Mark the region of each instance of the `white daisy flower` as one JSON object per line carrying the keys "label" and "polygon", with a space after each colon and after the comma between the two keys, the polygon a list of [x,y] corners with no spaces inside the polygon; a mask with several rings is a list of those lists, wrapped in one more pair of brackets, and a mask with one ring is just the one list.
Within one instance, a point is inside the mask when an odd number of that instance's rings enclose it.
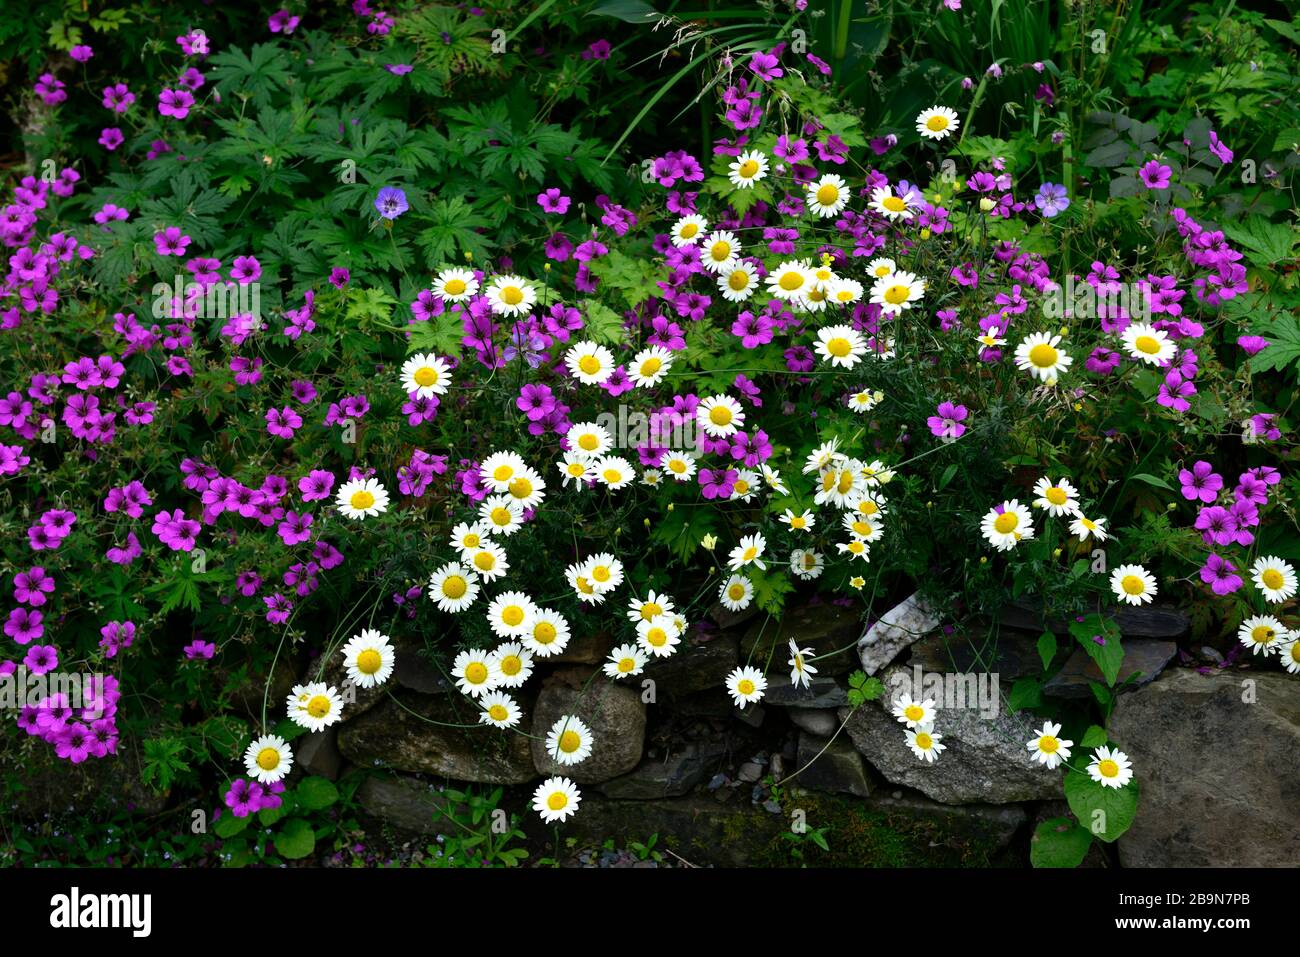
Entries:
{"label": "white daisy flower", "polygon": [[762,558],[766,543],[761,533],[741,537],[739,544],[732,549],[729,555],[729,566],[733,572],[747,565],[753,565],[760,570],[765,570],[766,566]]}
{"label": "white daisy flower", "polygon": [[1113,750],[1107,746],[1100,746],[1096,750],[1086,771],[1094,781],[1105,787],[1120,788],[1128,784],[1133,778],[1132,767],[1127,755],[1117,749]]}
{"label": "white daisy flower", "polygon": [[904,730],[907,745],[918,759],[931,763],[935,761],[940,753],[947,748],[941,743],[942,735],[934,732],[931,726],[922,726],[914,730]]}
{"label": "white daisy flower", "polygon": [[822,218],[829,218],[839,214],[846,207],[849,197],[849,191],[843,178],[834,174],[827,174],[814,181],[807,184],[807,205],[810,212]]}
{"label": "white daisy flower", "polygon": [[437,276],[433,284],[432,291],[441,298],[450,302],[459,302],[469,299],[477,293],[480,285],[473,271],[460,268],[452,268],[441,271]]}
{"label": "white daisy flower", "polygon": [[909,728],[914,729],[932,724],[936,716],[934,699],[914,700],[910,694],[904,693],[895,701],[892,711],[894,717]]}
{"label": "white daisy flower", "polygon": [[749,704],[757,702],[763,697],[767,686],[767,680],[760,670],[752,667],[737,667],[727,676],[726,686],[737,707],[742,708]]}
{"label": "white daisy flower", "polygon": [[496,687],[501,677],[499,671],[495,670],[493,655],[489,651],[477,649],[461,651],[454,660],[451,676],[455,678],[457,687],[465,694],[477,698]]}
{"label": "white daisy flower", "polygon": [[566,351],[564,361],[571,375],[584,384],[592,385],[606,382],[613,374],[617,365],[612,352],[605,346],[590,342],[580,342],[572,346]]}
{"label": "white daisy flower", "polygon": [[1100,541],[1105,541],[1109,536],[1105,530],[1105,518],[1089,519],[1078,512],[1069,525],[1069,531],[1078,537],[1080,541],[1085,541],[1090,538]]}
{"label": "white daisy flower", "polygon": [[522,644],[517,642],[506,642],[494,649],[491,656],[493,670],[498,675],[497,686],[514,688],[524,685],[533,672],[533,657],[531,652],[524,648]]}
{"label": "white daisy flower", "polygon": [[1034,538],[1035,534],[1029,509],[1021,505],[1016,499],[1004,502],[990,510],[984,517],[981,524],[981,533],[992,546],[1001,551],[1009,551],[1020,541]]}
{"label": "white daisy flower", "polygon": [[529,630],[521,636],[521,642],[526,649],[543,658],[562,653],[570,639],[570,629],[566,619],[554,610],[542,608],[534,611]]}
{"label": "white daisy flower", "polygon": [[1276,617],[1266,616],[1253,616],[1243,621],[1238,630],[1238,637],[1241,644],[1251,650],[1253,654],[1267,656],[1277,649],[1288,636],[1287,630]]}
{"label": "white daisy flower", "polygon": [[503,536],[508,536],[521,529],[524,509],[508,495],[490,495],[481,502],[479,508],[479,517],[490,533]]}
{"label": "white daisy flower", "polygon": [[481,480],[495,493],[505,493],[509,488],[510,484],[527,466],[522,457],[511,451],[499,451],[491,454],[483,460],[479,468]]}
{"label": "white daisy flower", "polygon": [[509,728],[518,724],[522,716],[522,712],[516,701],[508,694],[498,691],[491,691],[483,694],[480,699],[480,703],[483,709],[480,713],[479,718],[480,722],[500,728]]}
{"label": "white daisy flower", "polygon": [[580,422],[571,426],[564,437],[570,450],[592,458],[597,458],[603,455],[613,447],[613,438],[608,430],[595,422]]}
{"label": "white daisy flower", "polygon": [[730,164],[728,178],[733,185],[739,188],[751,188],[757,182],[765,178],[769,165],[767,157],[760,151],[755,150],[743,152]]}
{"label": "white daisy flower", "polygon": [[1132,322],[1120,333],[1123,344],[1129,355],[1149,365],[1158,366],[1166,365],[1174,356],[1177,350],[1176,345],[1167,333],[1147,323]]}
{"label": "white daisy flower", "polygon": [[707,397],[701,401],[696,410],[696,422],[711,436],[717,438],[727,437],[735,433],[745,423],[745,414],[738,400],[724,394]]}
{"label": "white daisy flower", "polygon": [[282,737],[273,734],[262,736],[252,741],[244,755],[246,769],[248,774],[262,784],[272,784],[283,779],[291,771],[293,760],[293,751]]}
{"label": "white daisy flower", "polygon": [[1061,373],[1066,371],[1072,363],[1072,358],[1063,350],[1059,348],[1062,336],[1049,333],[1033,333],[1018,345],[1015,352],[1015,363],[1018,369],[1029,372],[1034,377],[1046,383],[1053,383]]}
{"label": "white daisy flower", "polygon": [[395,652],[388,637],[373,629],[363,629],[361,633],[351,638],[341,650],[347,676],[357,687],[370,688],[382,684],[391,676],[395,663]]}
{"label": "white daisy flower", "polygon": [[696,471],[696,458],[691,452],[677,452],[669,451],[661,461],[661,467],[665,473],[680,482],[689,481],[694,475]]}
{"label": "white daisy flower", "polygon": [[680,218],[672,227],[670,234],[673,245],[680,248],[698,243],[707,229],[708,224],[704,217],[696,214],[690,214]]}
{"label": "white daisy flower", "polygon": [[629,365],[628,375],[636,387],[648,388],[658,384],[672,367],[673,361],[672,353],[660,346],[650,346],[637,353]]}
{"label": "white daisy flower", "polygon": [[609,677],[616,680],[637,675],[641,673],[649,659],[644,651],[637,644],[624,644],[612,649],[608,660],[603,666],[604,673]]}
{"label": "white daisy flower", "polygon": [[792,573],[802,580],[814,580],[822,575],[825,565],[824,556],[819,552],[809,549],[795,549],[790,553],[789,564]]}
{"label": "white daisy flower", "polygon": [[794,531],[803,531],[810,532],[815,526],[816,522],[815,515],[806,509],[797,514],[791,509],[787,508],[778,520]]}
{"label": "white daisy flower", "polygon": [[879,305],[884,315],[897,315],[910,308],[924,297],[926,289],[925,281],[906,271],[897,271],[889,276],[877,279],[872,286],[870,294],[870,302]]}
{"label": "white daisy flower", "polygon": [[518,591],[506,591],[491,600],[487,612],[487,618],[490,628],[498,637],[509,638],[519,637],[531,631],[532,621],[536,608],[532,600],[526,593]]}
{"label": "white daisy flower", "polygon": [[667,616],[662,616],[654,620],[638,622],[636,627],[638,642],[648,654],[657,657],[667,657],[672,655],[680,642],[680,635],[672,619]]}
{"label": "white daisy flower", "polygon": [[383,485],[373,478],[348,481],[341,485],[336,495],[335,503],[339,512],[348,518],[363,520],[367,517],[379,515],[387,510],[389,496]]}
{"label": "white daisy flower", "polygon": [[504,575],[509,569],[509,563],[504,549],[494,542],[486,541],[478,548],[465,553],[463,557],[466,563],[480,579],[486,582],[490,582]]}
{"label": "white daisy flower", "polygon": [[706,270],[724,275],[736,267],[742,247],[734,233],[724,230],[711,233],[704,241],[702,247],[702,265]]}
{"label": "white daisy flower", "polygon": [[1042,477],[1034,484],[1033,493],[1038,497],[1031,503],[1036,507],[1043,509],[1053,516],[1076,515],[1080,513],[1077,491],[1068,480],[1063,478],[1055,484],[1047,477]]}
{"label": "white daisy flower", "polygon": [[620,456],[605,456],[595,463],[592,470],[598,482],[613,490],[621,489],[629,485],[636,479],[636,467],[628,460]]}
{"label": "white daisy flower", "polygon": [[299,725],[313,732],[321,731],[340,720],[342,716],[343,702],[336,688],[320,681],[294,686],[287,700],[289,718]]}
{"label": "white daisy flower", "polygon": [[1297,592],[1297,575],[1293,566],[1279,557],[1265,556],[1253,562],[1250,571],[1252,580],[1269,603],[1280,603],[1292,597]]}
{"label": "white daisy flower", "polygon": [[1034,732],[1035,737],[1026,743],[1026,747],[1030,754],[1032,760],[1042,764],[1049,769],[1054,769],[1070,757],[1073,741],[1060,738],[1061,724],[1045,721],[1041,729]]}
{"label": "white daisy flower", "polygon": [[960,126],[960,121],[956,112],[950,108],[936,105],[920,113],[916,119],[916,130],[924,138],[935,140],[941,140],[952,134]]}
{"label": "white daisy flower", "polygon": [[850,368],[859,363],[867,351],[867,345],[862,335],[850,325],[832,325],[818,329],[815,350],[822,359],[829,362],[835,367]]}
{"label": "white daisy flower", "polygon": [[646,599],[632,598],[629,603],[627,614],[628,619],[634,623],[653,621],[662,616],[671,615],[675,608],[673,599],[651,590]]}
{"label": "white daisy flower", "polygon": [[522,278],[510,274],[494,278],[485,291],[492,312],[501,315],[514,315],[521,316],[529,313],[538,300],[535,289]]}
{"label": "white daisy flower", "polygon": [[562,765],[575,765],[586,759],[593,751],[593,737],[591,731],[581,719],[571,714],[559,718],[548,734],[546,740],[546,749],[552,759]]}
{"label": "white daisy flower", "polygon": [[870,207],[876,212],[890,220],[910,220],[914,217],[913,207],[917,200],[916,194],[910,192],[903,196],[897,195],[890,186],[882,186],[874,189],[871,194]]}
{"label": "white daisy flower", "polygon": [[1150,603],[1158,592],[1154,577],[1140,565],[1121,565],[1113,570],[1110,579],[1110,584],[1113,592],[1120,601],[1135,605]]}
{"label": "white daisy flower", "polygon": [[430,598],[436,602],[439,609],[446,612],[455,613],[461,612],[473,604],[478,595],[480,588],[476,575],[463,565],[455,561],[443,566],[431,575],[428,588]]}
{"label": "white daisy flower", "polygon": [[807,688],[811,686],[811,676],[817,674],[818,670],[809,663],[809,658],[813,656],[814,649],[810,647],[801,649],[792,638],[789,642],[790,657],[788,663],[791,669],[790,678],[792,686]]}
{"label": "white daisy flower", "polygon": [[594,461],[584,453],[569,450],[556,464],[563,476],[562,484],[566,487],[571,486],[579,490],[585,489],[589,480],[595,481]]}
{"label": "white daisy flower", "polygon": [[744,302],[753,296],[758,287],[759,282],[756,270],[747,263],[740,263],[719,272],[717,284],[725,300],[731,302]]}
{"label": "white daisy flower", "polygon": [[753,596],[753,587],[749,579],[734,573],[730,578],[725,581],[720,588],[719,595],[719,600],[726,609],[733,612],[745,610],[749,605]]}
{"label": "white daisy flower", "polygon": [[433,354],[421,353],[413,356],[406,360],[401,369],[401,381],[404,389],[409,393],[413,393],[422,398],[429,398],[446,393],[451,382],[450,365],[443,359]]}
{"label": "white daisy flower", "polygon": [[579,790],[570,779],[562,777],[551,777],[542,782],[534,792],[532,808],[541,816],[544,823],[563,822],[576,813],[581,799]]}
{"label": "white daisy flower", "polygon": [[813,283],[812,271],[807,263],[792,260],[781,263],[769,273],[766,280],[769,292],[772,296],[795,303],[805,299]]}

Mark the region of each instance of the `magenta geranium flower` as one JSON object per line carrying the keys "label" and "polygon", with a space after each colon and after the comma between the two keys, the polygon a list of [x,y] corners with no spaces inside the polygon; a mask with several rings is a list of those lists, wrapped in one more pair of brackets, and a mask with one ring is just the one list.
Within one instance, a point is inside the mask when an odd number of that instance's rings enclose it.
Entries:
{"label": "magenta geranium flower", "polygon": [[1169,188],[1171,181],[1172,169],[1156,160],[1150,160],[1139,169],[1139,178],[1148,189],[1157,190],[1163,190]]}
{"label": "magenta geranium flower", "polygon": [[182,257],[192,241],[190,237],[182,232],[180,227],[166,227],[162,232],[157,233],[153,238],[158,255],[163,256],[173,255]]}
{"label": "magenta geranium flower", "polygon": [[1201,580],[1206,584],[1210,585],[1215,594],[1222,596],[1235,592],[1243,586],[1243,580],[1236,572],[1236,567],[1229,561],[1211,552],[1199,572]]}
{"label": "magenta geranium flower", "polygon": [[538,194],[536,198],[537,202],[546,213],[563,214],[567,213],[571,203],[570,197],[563,195],[560,189],[552,187]]}
{"label": "magenta geranium flower", "polygon": [[1212,503],[1217,499],[1219,490],[1224,486],[1223,477],[1214,472],[1212,464],[1205,461],[1197,461],[1190,470],[1184,469],[1179,472],[1182,496],[1189,501],[1199,500],[1205,503]]}
{"label": "magenta geranium flower", "polygon": [[967,407],[946,401],[937,405],[936,414],[927,418],[927,423],[932,433],[946,443],[954,441],[966,432],[966,427],[963,423],[968,415]]}
{"label": "magenta geranium flower", "polygon": [[178,119],[183,119],[188,116],[190,109],[195,103],[193,95],[187,90],[164,89],[159,96],[158,112],[162,115]]}
{"label": "magenta geranium flower", "polygon": [[97,141],[107,150],[113,151],[124,142],[124,136],[121,130],[116,127],[109,127],[103,129]]}

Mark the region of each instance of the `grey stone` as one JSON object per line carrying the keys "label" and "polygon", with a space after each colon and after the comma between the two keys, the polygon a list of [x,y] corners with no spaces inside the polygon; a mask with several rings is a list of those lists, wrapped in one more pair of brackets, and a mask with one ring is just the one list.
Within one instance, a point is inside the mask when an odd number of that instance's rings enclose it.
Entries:
{"label": "grey stone", "polygon": [[1009,682],[1026,675],[1041,675],[1043,667],[1036,645],[1041,632],[1031,633],[1002,627],[993,639],[979,630],[969,633],[947,635],[937,631],[911,645],[908,664],[921,666],[926,672],[986,672],[999,674],[1001,682]]}
{"label": "grey stone", "polygon": [[625,800],[662,798],[682,796],[698,786],[726,755],[726,747],[719,741],[706,741],[699,743],[691,743],[661,758],[647,758],[630,773],[596,786],[606,797]]}
{"label": "grey stone", "polygon": [[322,776],[335,781],[338,777],[342,763],[342,758],[337,745],[338,725],[334,725],[322,731],[304,734],[293,742],[294,758],[295,767],[308,775]]}
{"label": "grey stone", "polygon": [[802,730],[821,737],[830,737],[839,726],[839,721],[835,710],[794,708],[788,708],[786,713],[794,724]]}
{"label": "grey stone", "polygon": [[276,662],[269,685],[265,674],[256,673],[245,676],[228,689],[233,704],[248,716],[260,721],[264,708],[267,715],[282,714],[288,697],[297,681],[297,671],[295,666],[285,655],[281,655]]}
{"label": "grey stone", "polygon": [[[570,668],[555,672],[546,680],[538,697],[533,715],[531,746],[533,761],[538,773],[544,776],[561,774],[580,784],[600,783],[630,772],[641,760],[646,721],[646,709],[638,691],[612,682],[586,668]],[[558,720],[571,714],[580,718],[593,733],[593,751],[587,758],[575,765],[562,765],[552,759],[546,749],[546,737]]]}
{"label": "grey stone", "polygon": [[857,668],[857,658],[853,651],[855,642],[861,633],[860,614],[856,611],[826,601],[787,609],[780,620],[764,619],[753,623],[741,642],[741,653],[746,660],[760,664],[767,661],[784,663],[790,656],[789,641],[794,640],[800,648],[812,648],[819,674],[824,677],[845,673]]}
{"label": "grey stone", "polygon": [[407,831],[429,835],[437,834],[447,829],[445,817],[440,811],[450,803],[437,788],[414,779],[394,776],[369,775],[357,790],[357,802],[365,811],[391,826]]}
{"label": "grey stone", "polygon": [[656,698],[674,698],[712,688],[724,688],[726,677],[738,665],[738,643],[735,636],[723,634],[703,642],[684,641],[676,653],[666,658],[656,658],[647,664],[642,676],[656,682]]}
{"label": "grey stone", "polygon": [[403,689],[354,720],[341,725],[338,742],[341,753],[354,763],[366,767],[382,766],[401,771],[430,773],[465,782],[512,784],[528,782],[536,776],[526,737],[513,731],[495,729],[478,722],[478,709],[469,699],[447,695],[423,695]]}
{"label": "grey stone", "polygon": [[615,643],[612,635],[606,631],[572,636],[562,653],[554,654],[543,660],[549,663],[566,664],[595,664],[603,662],[608,656]]}
{"label": "grey stone", "polygon": [[734,628],[754,618],[760,611],[756,603],[752,603],[746,608],[739,611],[730,611],[719,602],[715,602],[708,610],[707,616],[723,630]]}
{"label": "grey stone", "polygon": [[866,675],[873,675],[892,662],[905,649],[937,628],[941,621],[939,614],[917,592],[890,609],[863,634],[857,645],[860,662]]}
{"label": "grey stone", "polygon": [[[1123,637],[1177,639],[1186,635],[1190,629],[1190,617],[1183,611],[1175,607],[1152,605],[1139,607],[1127,607],[1105,612],[1113,617]],[[1059,635],[1068,635],[1071,619],[1057,617],[1044,622],[1042,611],[1028,602],[1016,601],[1003,606],[999,618],[1004,625],[1040,633],[1046,628]]]}
{"label": "grey stone", "polygon": [[838,713],[858,751],[891,783],[915,788],[934,800],[951,805],[981,802],[996,804],[1057,798],[1063,793],[1061,771],[1049,771],[1031,760],[1024,744],[1033,736],[1032,716],[1001,712],[989,720],[974,708],[940,708],[934,728],[945,748],[933,764],[917,759],[907,746],[903,725],[890,712],[896,689],[901,686],[895,677],[905,670],[893,667],[881,675],[887,690],[881,698],[853,710],[843,709]]}
{"label": "grey stone", "polygon": [[732,717],[751,727],[758,728],[762,725],[766,712],[761,704],[753,703],[747,705],[743,708],[733,706],[731,712]]}
{"label": "grey stone", "polygon": [[1141,793],[1135,822],[1118,841],[1119,858],[1124,867],[1295,867],[1300,861],[1300,829],[1296,825],[1296,808],[1300,806],[1300,763],[1300,681],[1286,674],[1270,672],[1200,674],[1193,670],[1173,669],[1143,689],[1119,698],[1108,731],[1132,762]]}
{"label": "grey stone", "polygon": [[852,794],[862,797],[870,796],[872,789],[861,757],[845,735],[830,739],[814,736],[805,732],[799,736],[799,749],[796,761],[798,769],[795,780],[800,786],[813,790]]}
{"label": "grey stone", "polygon": [[769,683],[762,700],[765,705],[783,707],[796,706],[804,708],[834,708],[846,705],[848,700],[846,687],[833,677],[817,675],[812,677],[808,687],[796,687],[790,680],[789,673],[784,671],[768,676]]}
{"label": "grey stone", "polygon": [[737,771],[737,779],[746,783],[753,783],[759,781],[763,774],[763,767],[760,765],[751,761],[743,763]]}
{"label": "grey stone", "polygon": [[[1178,647],[1175,642],[1138,638],[1123,641],[1124,656],[1119,671],[1116,686],[1120,691],[1130,691],[1149,683],[1164,669],[1177,653]],[[1105,683],[1100,669],[1082,648],[1076,647],[1060,671],[1042,687],[1045,694],[1067,698],[1091,698],[1090,681]]]}

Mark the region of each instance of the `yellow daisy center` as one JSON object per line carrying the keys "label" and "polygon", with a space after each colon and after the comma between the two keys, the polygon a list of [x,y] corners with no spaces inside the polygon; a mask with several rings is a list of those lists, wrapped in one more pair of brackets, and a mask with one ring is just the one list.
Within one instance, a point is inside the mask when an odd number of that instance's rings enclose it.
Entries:
{"label": "yellow daisy center", "polygon": [[507,625],[511,627],[516,627],[523,623],[525,615],[523,608],[517,605],[509,605],[504,608],[502,612],[502,621]]}
{"label": "yellow daisy center", "polygon": [[545,621],[541,621],[534,627],[533,634],[534,640],[543,645],[549,644],[555,640],[557,636],[557,631],[555,627],[552,623]]}
{"label": "yellow daisy center", "polygon": [[698,231],[698,225],[694,223],[685,223],[680,230],[680,235],[684,238],[690,238],[696,235]]}
{"label": "yellow daisy center", "polygon": [[483,551],[476,554],[473,561],[474,565],[479,569],[483,571],[491,571],[495,566],[495,557],[489,552]]}
{"label": "yellow daisy center", "polygon": [[1051,487],[1045,493],[1045,498],[1054,505],[1060,506],[1065,504],[1069,500],[1067,495],[1060,487]]}
{"label": "yellow daisy center", "polygon": [[382,657],[380,653],[374,649],[365,649],[357,656],[356,663],[357,670],[363,674],[370,675],[374,674],[379,671],[382,666]]}
{"label": "yellow daisy center", "polygon": [[1118,776],[1120,770],[1118,764],[1109,758],[1098,763],[1098,768],[1099,772],[1103,777],[1110,778],[1114,778]]}
{"label": "yellow daisy center", "polygon": [[525,298],[522,290],[515,286],[507,286],[502,289],[500,294],[502,301],[508,305],[518,305]]}
{"label": "yellow daisy center", "polygon": [[924,709],[918,705],[914,704],[909,706],[904,710],[904,714],[907,719],[914,722],[919,721],[924,717]]}
{"label": "yellow daisy center", "polygon": [[564,792],[560,791],[555,791],[549,795],[546,802],[549,809],[553,811],[559,811],[565,808],[568,803],[568,799]]}
{"label": "yellow daisy center", "polygon": [[740,164],[738,171],[739,176],[743,178],[752,178],[758,171],[759,167],[759,163],[753,159],[749,159]]}
{"label": "yellow daisy center", "polygon": [[522,661],[518,656],[512,655],[508,655],[503,658],[501,662],[501,667],[502,673],[508,676],[514,676],[518,674],[522,671],[523,665]]}
{"label": "yellow daisy center", "polygon": [[1055,365],[1059,356],[1058,351],[1052,346],[1046,343],[1041,343],[1029,349],[1028,358],[1033,365],[1040,368],[1049,368]]}
{"label": "yellow daisy center", "polygon": [[324,695],[316,695],[310,699],[306,709],[309,715],[315,718],[322,718],[331,712],[331,703],[329,698]]}
{"label": "yellow daisy center", "polygon": [[598,358],[592,355],[586,355],[581,358],[579,362],[579,367],[584,374],[593,375],[600,371],[601,364]]}
{"label": "yellow daisy center", "polygon": [[827,351],[833,356],[839,358],[847,356],[851,353],[852,349],[850,341],[843,337],[835,337],[827,341]]}
{"label": "yellow daisy center", "polygon": [[359,511],[368,509],[374,505],[375,501],[375,496],[370,492],[366,490],[360,490],[353,493],[350,499],[350,503],[352,508]]}
{"label": "yellow daisy center", "polygon": [[1137,337],[1134,341],[1135,348],[1142,353],[1149,355],[1154,355],[1160,352],[1160,342],[1154,337],[1146,335],[1142,335]]}
{"label": "yellow daisy center", "polygon": [[458,278],[454,278],[447,281],[444,285],[445,292],[451,295],[461,295],[467,288],[465,281]]}
{"label": "yellow daisy center", "polygon": [[881,201],[881,205],[886,209],[892,212],[903,212],[906,208],[906,203],[899,197],[890,195],[886,197]]}
{"label": "yellow daisy center", "polygon": [[1129,595],[1135,596],[1143,594],[1145,590],[1145,585],[1142,579],[1136,575],[1126,575],[1121,581],[1121,587],[1124,592]]}
{"label": "yellow daisy center", "polygon": [[837,187],[832,184],[825,184],[818,189],[816,193],[817,202],[824,206],[832,206],[839,200],[839,191]]}
{"label": "yellow daisy center", "polygon": [[727,592],[729,598],[733,601],[739,601],[745,596],[745,589],[743,585],[736,583],[729,586]]}
{"label": "yellow daisy center", "polygon": [[268,771],[275,769],[280,764],[280,755],[278,749],[268,747],[262,749],[258,754],[256,760],[257,765],[262,769]]}
{"label": "yellow daisy center", "polygon": [[915,742],[918,747],[923,750],[929,750],[933,744],[933,738],[927,733],[921,732],[915,735]]}
{"label": "yellow daisy center", "polygon": [[437,369],[430,366],[423,366],[416,370],[413,376],[416,383],[422,387],[429,387],[437,384],[439,377]]}
{"label": "yellow daisy center", "polygon": [[581,737],[575,730],[566,730],[561,735],[559,739],[558,746],[560,750],[566,753],[572,753],[578,750],[581,745]]}
{"label": "yellow daisy center", "polygon": [[889,287],[885,292],[883,297],[885,301],[893,305],[900,305],[908,301],[910,294],[910,290],[908,286],[897,284]]}
{"label": "yellow daisy center", "polygon": [[1261,625],[1254,628],[1251,633],[1251,639],[1255,642],[1261,644],[1265,644],[1273,640],[1276,636],[1276,632],[1271,626],[1265,625]]}
{"label": "yellow daisy center", "polygon": [[740,694],[747,696],[753,694],[755,690],[755,685],[753,681],[747,678],[740,680],[737,685],[737,689]]}
{"label": "yellow daisy center", "polygon": [[1265,569],[1261,575],[1261,579],[1266,588],[1273,590],[1281,589],[1284,583],[1284,578],[1282,574],[1279,570],[1272,568]]}
{"label": "yellow daisy center", "polygon": [[1060,741],[1054,736],[1046,735],[1039,738],[1038,747],[1041,752],[1048,754],[1054,754],[1060,749]]}
{"label": "yellow daisy center", "polygon": [[508,710],[505,706],[498,703],[490,706],[488,710],[488,714],[493,720],[498,722],[506,720],[509,714]]}
{"label": "yellow daisy center", "polygon": [[1014,512],[1004,512],[995,519],[993,524],[996,531],[1002,534],[1008,534],[1014,531],[1018,526],[1019,518]]}
{"label": "yellow daisy center", "polygon": [[445,579],[442,586],[443,594],[447,597],[454,600],[463,597],[467,590],[467,582],[462,576],[456,575],[452,575]]}
{"label": "yellow daisy center", "polygon": [[743,291],[747,288],[749,280],[748,274],[742,271],[737,270],[732,272],[728,278],[728,285],[734,291],[738,292]]}
{"label": "yellow daisy center", "polygon": [[488,676],[488,669],[483,663],[475,661],[469,664],[465,670],[465,679],[470,683],[475,685],[484,683]]}
{"label": "yellow daisy center", "polygon": [[948,128],[949,122],[945,116],[937,114],[927,119],[926,124],[927,128],[933,132],[940,132]]}
{"label": "yellow daisy center", "polygon": [[731,423],[733,415],[730,409],[724,405],[716,405],[709,410],[709,418],[711,423],[718,426],[725,426]]}

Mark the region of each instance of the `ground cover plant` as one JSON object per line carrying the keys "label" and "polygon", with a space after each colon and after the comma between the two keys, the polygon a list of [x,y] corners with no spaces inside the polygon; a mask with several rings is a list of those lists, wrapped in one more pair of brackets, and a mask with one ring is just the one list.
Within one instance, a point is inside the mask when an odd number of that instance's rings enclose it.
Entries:
{"label": "ground cover plant", "polygon": [[[1142,772],[1107,730],[1125,656],[1115,612],[1163,601],[1189,610],[1195,645],[1218,644],[1221,663],[1300,674],[1295,401],[1300,373],[1294,176],[1299,148],[1295,19],[1238,4],[861,3],[671,6],[621,2],[467,6],[358,2],[249,12],[196,5],[52,6],[0,32],[13,137],[0,220],[8,264],[0,294],[0,663],[10,686],[69,673],[96,675],[86,696],[7,705],[0,772],[15,794],[37,767],[68,778],[97,763],[125,765],[130,787],[210,814],[224,849],[189,848],[192,861],[245,864],[345,853],[353,833],[330,780],[293,774],[298,742],[343,720],[360,695],[388,693],[400,654],[414,654],[456,686],[462,723],[490,748],[517,734],[538,738],[554,767],[512,811],[562,825],[583,812],[572,771],[608,744],[575,714],[532,726],[530,677],[573,641],[608,634],[613,649],[586,681],[630,684],[728,613],[775,621],[808,599],[843,603],[867,625],[916,592],[952,631],[996,626],[1008,602],[1028,602],[1042,622],[1041,673],[1017,679],[1001,706],[1033,718],[1024,750],[1062,785],[1071,812],[1037,828],[1034,864],[1068,866],[1123,834],[1139,809]],[[754,707],[777,675],[809,687],[819,655],[794,640],[743,661],[724,681],[737,708]],[[891,696],[899,744],[926,765],[944,762],[945,713],[929,699]],[[1042,692],[1076,646],[1101,670],[1087,698],[1063,706]],[[848,700],[863,708],[887,689],[857,673]],[[493,862],[525,862],[489,832]],[[1045,626],[1065,616],[1072,648]]]}

